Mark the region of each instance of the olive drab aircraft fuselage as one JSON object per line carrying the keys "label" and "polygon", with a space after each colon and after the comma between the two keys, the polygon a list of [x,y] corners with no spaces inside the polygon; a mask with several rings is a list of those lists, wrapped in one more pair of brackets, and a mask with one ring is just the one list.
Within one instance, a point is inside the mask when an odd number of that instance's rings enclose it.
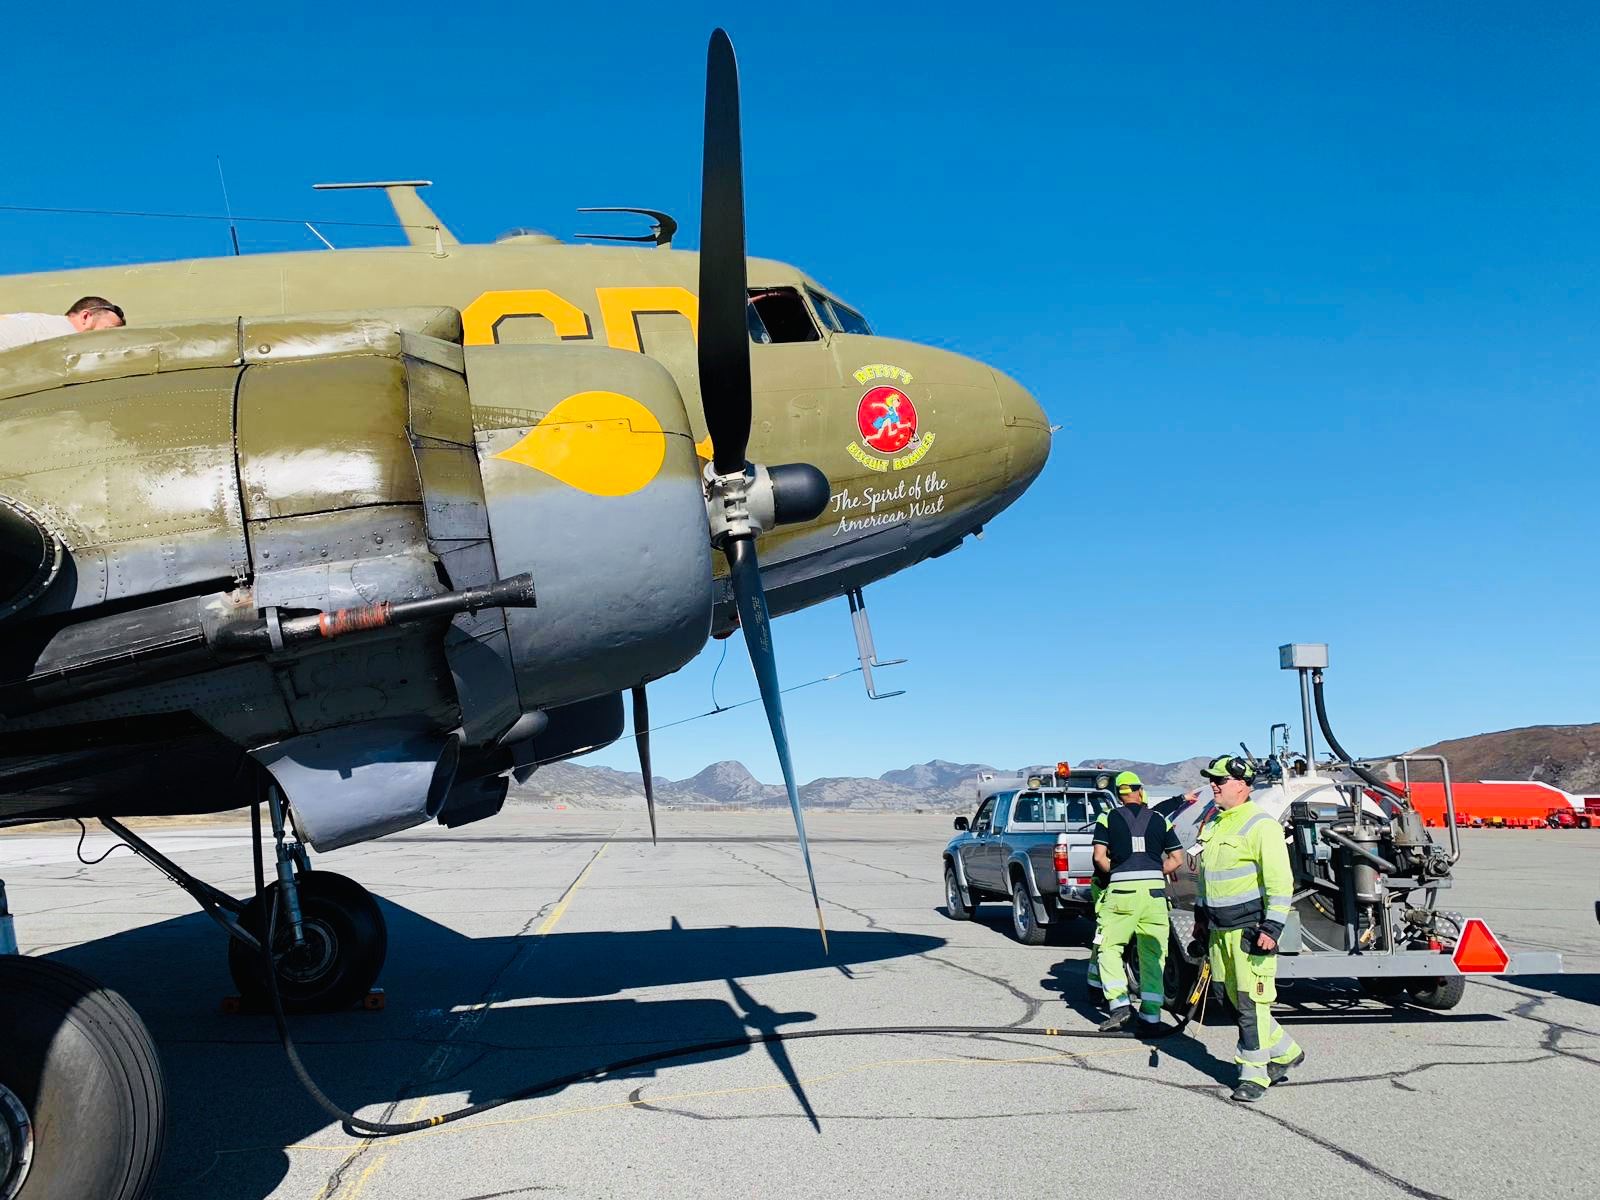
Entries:
{"label": "olive drab aircraft fuselage", "polygon": [[[712,636],[742,629],[792,814],[825,957],[829,948],[784,716],[772,615],[845,594],[869,696],[875,657],[861,586],[956,546],[1016,499],[1045,465],[1051,432],[1038,405],[1014,380],[955,353],[874,336],[863,318],[791,266],[746,257],[738,72],[730,38],[720,29],[708,41],[699,250],[600,248],[526,234],[486,246],[460,245],[406,183],[386,183],[409,247],[249,256],[0,278],[0,312],[59,312],[89,294],[123,306],[130,324],[0,351],[0,824],[93,817],[190,895],[226,933],[229,969],[244,1007],[294,1013],[347,1010],[369,996],[389,949],[383,909],[363,886],[309,858],[434,820],[450,828],[494,816],[515,777],[617,740],[628,694],[652,836],[656,835],[646,685],[684,667]],[[153,1039],[129,1007],[75,969],[17,953],[1,880],[0,883],[0,1172],[2,1200],[146,1200],[159,1166],[166,1100]],[[237,898],[195,877],[118,818],[246,807],[253,821],[254,894]],[[312,1091],[349,1132],[398,1133],[444,1121],[368,1121]]]}
{"label": "olive drab aircraft fuselage", "polygon": [[[564,244],[539,234],[464,246],[434,224],[404,247],[254,255],[0,278],[0,311],[61,311],[82,294],[108,295],[128,312],[127,328],[58,339],[0,355],[0,506],[23,556],[40,536],[61,561],[37,597],[1,596],[0,819],[214,810],[249,803],[242,758],[253,753],[283,784],[297,824],[316,848],[337,847],[435,816],[454,824],[498,810],[505,772],[603,745],[622,733],[621,693],[676,670],[735,622],[723,563],[708,552],[702,471],[711,456],[696,367],[698,253]],[[749,258],[752,462],[810,462],[827,476],[829,497],[819,517],[761,535],[761,574],[774,615],[843,594],[957,545],[1017,498],[1043,467],[1051,432],[1038,403],[1008,376],[953,352],[872,335],[861,317],[795,267]],[[535,605],[455,614],[447,637],[428,641],[394,630],[254,656],[217,649],[240,622],[421,598],[527,573]],[[351,774],[328,765],[348,756],[397,760]],[[40,582],[13,566],[13,594]]]}

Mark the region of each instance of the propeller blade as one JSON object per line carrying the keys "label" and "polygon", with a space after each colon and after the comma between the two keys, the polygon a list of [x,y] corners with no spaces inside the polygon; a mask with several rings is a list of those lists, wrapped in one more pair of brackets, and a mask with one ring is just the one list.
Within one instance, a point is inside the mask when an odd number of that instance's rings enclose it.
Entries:
{"label": "propeller blade", "polygon": [[716,473],[727,475],[743,471],[751,424],[750,337],[746,310],[748,305],[738,75],[732,43],[720,27],[713,33],[708,47],[699,268],[699,307],[698,362],[700,388],[707,429],[713,444],[713,462]]}
{"label": "propeller blade", "polygon": [[657,829],[651,765],[648,706],[645,686],[641,685],[632,688],[633,712],[633,722],[652,836],[652,844],[657,845]]}
{"label": "propeller blade", "polygon": [[724,547],[745,639],[757,679],[783,776],[815,907],[825,956],[828,952],[826,928],[820,904],[789,748],[771,632],[770,619],[760,577],[754,542],[750,537],[729,538]]}

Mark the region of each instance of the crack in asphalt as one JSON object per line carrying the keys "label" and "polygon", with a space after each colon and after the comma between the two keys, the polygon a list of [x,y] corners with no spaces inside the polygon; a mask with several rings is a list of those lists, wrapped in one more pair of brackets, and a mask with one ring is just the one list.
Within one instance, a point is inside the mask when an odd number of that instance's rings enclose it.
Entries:
{"label": "crack in asphalt", "polygon": [[[1328,1152],[1372,1178],[1377,1179],[1418,1200],[1453,1200],[1449,1196],[1426,1189],[1391,1172],[1368,1159],[1286,1119],[1253,1104],[1236,1104],[1215,1084],[1186,1084],[1130,1074],[1082,1060],[1041,1060],[1043,1066],[1071,1066],[1122,1080],[1137,1079],[1158,1086],[1210,1099],[1244,1115],[1267,1121]],[[983,1036],[985,1040],[993,1040],[1015,1045],[1030,1045],[1013,1039]],[[1480,1067],[1485,1063],[1460,1064]],[[1393,1074],[1403,1075],[1409,1072],[1401,1071]],[[1289,1083],[1274,1086],[1294,1086]],[[1326,1081],[1311,1081],[1318,1084]]]}
{"label": "crack in asphalt", "polygon": [[[772,872],[761,866],[741,857],[732,851],[720,845],[715,845],[717,850],[742,865],[792,890],[797,891],[810,898],[809,888],[803,887]],[[914,936],[885,926],[869,913],[831,899],[827,902],[828,907],[837,908],[857,916],[866,922],[869,929],[883,931],[897,936],[906,937]]]}
{"label": "crack in asphalt", "polygon": [[996,977],[937,956],[925,951],[923,958],[998,986],[1023,1003],[1025,1010],[1023,1015],[1008,1025],[997,1027],[1002,1029],[1023,1026],[1034,1020],[1046,1002],[1055,1000],[1055,997],[1035,997],[1029,995],[1006,980]]}
{"label": "crack in asphalt", "polygon": [[1540,1048],[1547,1052],[1546,1057],[1554,1056],[1600,1068],[1600,1059],[1563,1044],[1562,1038],[1568,1034],[1586,1037],[1600,1037],[1600,1032],[1567,1024],[1537,1015],[1539,1010],[1551,1001],[1552,997],[1529,994],[1512,986],[1499,985],[1480,979],[1480,986],[1521,1000],[1509,1010],[1509,1015],[1525,1020],[1542,1028]]}
{"label": "crack in asphalt", "polygon": [[[824,850],[819,852],[855,865],[890,874],[909,881],[934,885],[939,885],[941,881],[925,877],[912,875],[877,864],[861,860],[830,850]],[[765,845],[774,845],[770,843],[761,843]]]}

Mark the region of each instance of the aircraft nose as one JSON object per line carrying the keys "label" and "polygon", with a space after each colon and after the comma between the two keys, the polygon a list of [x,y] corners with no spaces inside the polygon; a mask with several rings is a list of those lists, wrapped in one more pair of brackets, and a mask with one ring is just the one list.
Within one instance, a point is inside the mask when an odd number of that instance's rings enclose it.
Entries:
{"label": "aircraft nose", "polygon": [[1008,474],[1010,483],[1019,489],[1027,486],[1041,472],[1049,453],[1052,438],[1050,424],[1042,408],[1031,394],[1013,379],[999,371],[993,371],[1009,455]]}

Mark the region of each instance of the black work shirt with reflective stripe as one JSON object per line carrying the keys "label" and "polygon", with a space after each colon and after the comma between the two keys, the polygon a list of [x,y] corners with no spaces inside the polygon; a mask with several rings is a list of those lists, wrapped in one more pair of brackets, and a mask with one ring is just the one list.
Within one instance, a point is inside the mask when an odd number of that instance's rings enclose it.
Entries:
{"label": "black work shirt with reflective stripe", "polygon": [[[1094,833],[1094,844],[1106,846],[1111,866],[1111,882],[1163,879],[1162,861],[1165,854],[1180,851],[1181,844],[1174,828],[1163,815],[1139,805],[1122,805],[1100,815]],[[1142,838],[1135,838],[1134,827],[1140,814],[1148,814]]]}

